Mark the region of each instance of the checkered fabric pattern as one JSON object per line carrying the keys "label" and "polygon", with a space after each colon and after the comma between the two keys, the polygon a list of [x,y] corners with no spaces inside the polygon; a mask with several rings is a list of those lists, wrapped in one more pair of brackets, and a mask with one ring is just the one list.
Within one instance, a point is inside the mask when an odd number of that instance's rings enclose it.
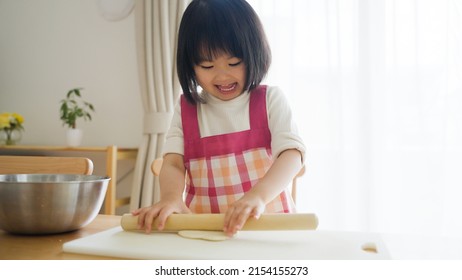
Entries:
{"label": "checkered fabric pattern", "polygon": [[[259,148],[246,151],[241,154],[231,154],[212,157],[209,159],[204,158],[194,159],[189,162],[186,195],[186,203],[191,210],[196,213],[224,213],[230,205],[240,198],[258,182],[259,178],[263,177],[271,165],[271,158],[267,149]],[[290,195],[284,192],[267,206],[265,212],[293,212],[294,206]]]}

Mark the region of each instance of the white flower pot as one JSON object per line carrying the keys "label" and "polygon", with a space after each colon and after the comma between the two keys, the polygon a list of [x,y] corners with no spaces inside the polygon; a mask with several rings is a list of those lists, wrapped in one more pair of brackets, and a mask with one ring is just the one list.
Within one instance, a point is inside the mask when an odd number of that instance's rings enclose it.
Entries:
{"label": "white flower pot", "polygon": [[83,136],[83,131],[80,129],[68,129],[67,132],[67,145],[71,147],[73,147],[80,146]]}

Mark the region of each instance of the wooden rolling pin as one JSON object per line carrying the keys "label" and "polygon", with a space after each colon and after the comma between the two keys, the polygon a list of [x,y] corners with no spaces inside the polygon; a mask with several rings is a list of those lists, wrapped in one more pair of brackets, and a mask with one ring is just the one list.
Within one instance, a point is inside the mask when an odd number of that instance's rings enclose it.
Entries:
{"label": "wooden rolling pin", "polygon": [[[313,230],[317,228],[318,224],[318,220],[315,214],[296,213],[298,214],[262,214],[258,220],[252,218],[247,221],[242,229],[243,230]],[[171,214],[168,218],[165,224],[164,231],[201,230],[219,231],[223,230],[224,220],[224,214]],[[121,221],[121,226],[126,231],[131,231],[138,230],[137,223],[138,217],[127,214],[123,214]],[[152,229],[153,231],[157,229],[157,221],[154,220]]]}

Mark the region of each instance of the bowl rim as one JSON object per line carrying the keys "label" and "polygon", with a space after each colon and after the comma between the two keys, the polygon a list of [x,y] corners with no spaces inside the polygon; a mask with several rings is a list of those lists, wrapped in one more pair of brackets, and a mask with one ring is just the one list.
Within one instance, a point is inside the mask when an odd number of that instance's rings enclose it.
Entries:
{"label": "bowl rim", "polygon": [[[111,180],[110,176],[93,175],[75,174],[69,174],[47,173],[42,173],[38,174],[32,173],[19,173],[17,174],[0,174],[0,184],[12,184],[10,183],[19,184],[44,183],[52,184],[54,183],[58,184],[65,183],[77,183],[98,182],[102,182]],[[57,176],[66,178],[70,179],[60,180],[41,180],[19,181],[9,181],[3,180],[2,176],[31,176],[36,177],[45,176],[43,177],[50,176]]]}

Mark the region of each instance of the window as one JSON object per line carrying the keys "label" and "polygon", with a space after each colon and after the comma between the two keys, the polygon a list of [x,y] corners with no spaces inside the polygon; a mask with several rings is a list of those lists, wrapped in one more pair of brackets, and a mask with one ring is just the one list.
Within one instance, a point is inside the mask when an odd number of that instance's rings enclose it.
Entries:
{"label": "window", "polygon": [[461,235],[462,227],[458,213],[462,213],[462,176],[458,175],[462,167],[462,2],[453,0],[388,0],[370,1],[348,0],[327,1],[305,0],[249,0],[262,20],[273,51],[273,63],[265,83],[281,87],[289,98],[302,136],[308,148],[307,161],[307,172],[299,184],[298,211],[318,213],[322,229],[417,233],[423,232],[443,235]]}

